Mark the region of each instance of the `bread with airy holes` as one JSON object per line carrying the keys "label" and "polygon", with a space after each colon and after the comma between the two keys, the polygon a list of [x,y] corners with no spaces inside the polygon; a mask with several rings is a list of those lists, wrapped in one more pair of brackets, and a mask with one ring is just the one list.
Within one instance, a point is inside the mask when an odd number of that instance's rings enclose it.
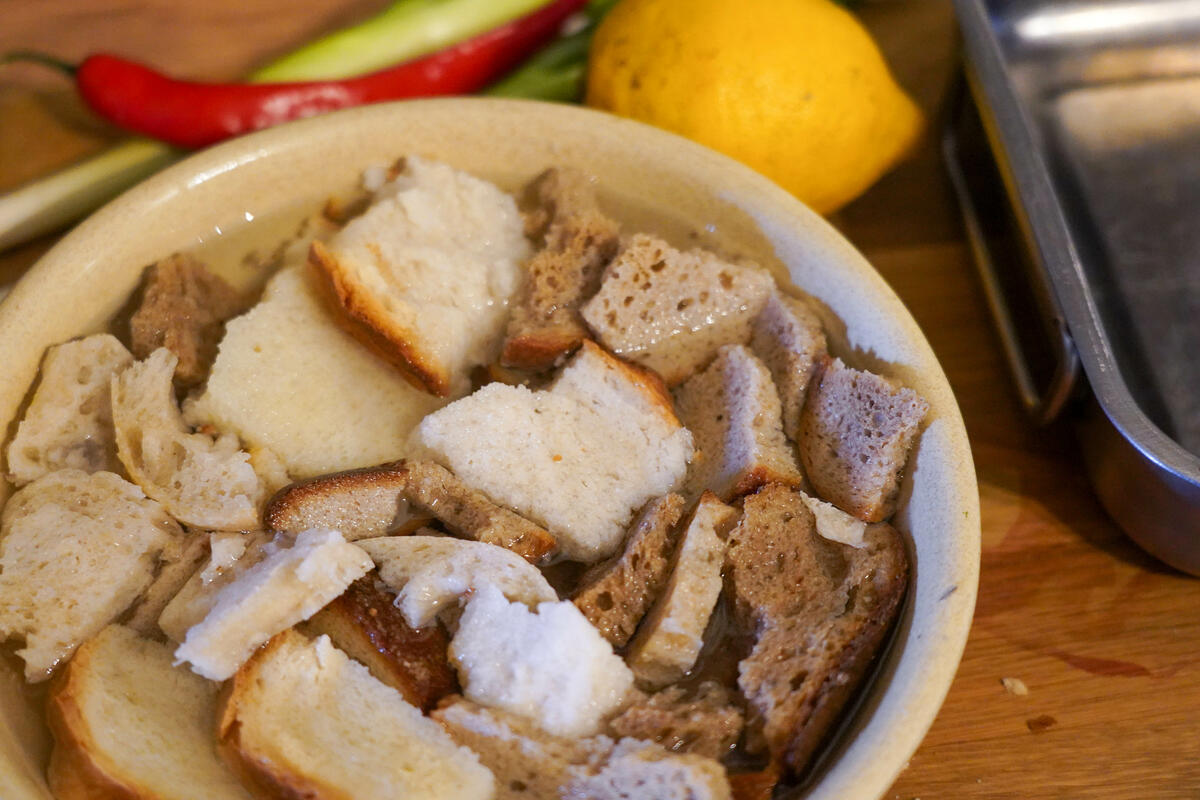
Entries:
{"label": "bread with airy holes", "polygon": [[111,378],[134,361],[132,356],[116,338],[108,334],[97,334],[48,348],[44,358],[36,390],[7,450],[8,473],[14,485],[21,486],[58,469],[76,469],[88,472],[120,470],[112,427]]}
{"label": "bread with airy holes", "polygon": [[494,360],[508,315],[507,306],[522,280],[521,267],[530,250],[514,199],[494,185],[444,164],[410,155],[375,195],[369,208],[326,242],[315,242],[309,258],[355,332],[430,393],[445,397],[468,388],[470,368]]}
{"label": "bread with airy holes", "polygon": [[692,690],[679,686],[671,686],[659,692],[638,699],[610,721],[607,726],[615,737],[629,737],[657,743],[672,752],[689,753],[719,759],[728,755],[739,739],[744,725],[744,714],[735,704],[734,693],[715,681],[704,681]]}
{"label": "bread with airy holes", "polygon": [[312,800],[395,800],[488,800],[494,796],[494,779],[473,752],[456,744],[440,725],[427,718],[396,691],[372,677],[368,669],[339,651],[324,635],[311,642],[296,631],[285,631],[271,640],[232,678],[218,713],[217,735],[219,752],[258,798],[308,798]]}
{"label": "bread with airy holes", "polygon": [[210,536],[200,531],[188,530],[183,536],[173,538],[160,555],[156,574],[152,582],[138,599],[128,618],[122,623],[144,637],[157,639],[163,635],[158,622],[164,609],[202,567],[210,555]]}
{"label": "bread with airy holes", "polygon": [[298,533],[311,527],[327,527],[337,529],[348,542],[391,534],[411,518],[403,495],[409,479],[400,468],[401,462],[324,475],[291,484],[275,494],[264,507],[263,518],[265,526],[271,530]]}
{"label": "bread with airy holes", "polygon": [[168,349],[160,348],[143,361],[136,362],[112,378],[113,421],[119,458],[133,480],[182,523],[212,530],[245,530],[257,527],[264,489],[245,452],[241,450],[237,437],[227,433],[215,436],[190,432],[184,423],[173,395],[172,377],[177,359]]}
{"label": "bread with airy holes", "polygon": [[576,768],[571,770],[573,777],[559,795],[564,800],[635,800],[639,798],[653,798],[657,800],[730,800],[730,787],[725,770],[719,762],[707,757],[691,754],[682,755],[668,752],[656,744],[633,739],[626,739],[617,743],[599,769]]}
{"label": "bread with airy holes", "polygon": [[929,406],[916,392],[878,375],[849,368],[839,360],[826,359],[813,379],[800,420],[798,448],[805,469],[818,496],[868,523],[886,520],[895,510],[902,472]]}
{"label": "bread with airy holes", "polygon": [[777,289],[773,291],[753,323],[750,346],[755,355],[767,366],[777,388],[781,403],[783,430],[789,439],[797,442],[800,413],[804,403],[808,385],[820,361],[827,353],[827,343],[821,322],[808,300],[787,295]]}
{"label": "bread with airy holes", "polygon": [[582,315],[600,343],[617,354],[656,371],[672,387],[708,363],[722,345],[749,341],[751,322],[763,306],[775,283],[769,273],[755,266],[735,264],[704,250],[679,251],[654,236],[639,233],[632,236],[606,268],[598,292],[582,306]]}
{"label": "bread with airy holes", "polygon": [[455,473],[463,482],[546,529],[557,538],[563,557],[594,563],[619,549],[628,520],[646,501],[677,489],[692,453],[691,435],[678,421],[660,381],[652,374],[621,361],[589,341],[579,350],[548,389],[532,391],[524,387],[493,383],[425,418],[413,433],[414,446]]}
{"label": "bread with airy holes", "polygon": [[54,684],[47,702],[47,721],[55,741],[46,778],[57,800],[249,800],[250,796],[217,755],[213,733],[216,720],[218,686],[173,663],[170,646],[140,637],[128,627],[110,626],[79,648]]}
{"label": "bread with airy holes", "polygon": [[69,469],[52,472],[12,494],[0,515],[0,640],[23,638],[23,646],[16,651],[25,663],[25,680],[36,683],[45,679],[83,643],[121,615],[152,582],[159,555],[183,534],[161,505],[145,496],[138,487],[110,472],[87,473]]}

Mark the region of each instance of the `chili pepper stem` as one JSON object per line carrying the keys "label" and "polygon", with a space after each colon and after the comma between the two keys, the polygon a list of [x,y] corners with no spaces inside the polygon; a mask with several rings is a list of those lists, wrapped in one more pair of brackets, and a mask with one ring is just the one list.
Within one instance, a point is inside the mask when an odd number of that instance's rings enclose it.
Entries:
{"label": "chili pepper stem", "polygon": [[0,55],[0,65],[25,62],[35,63],[52,68],[73,76],[77,70],[77,65],[42,52],[29,50],[15,50]]}

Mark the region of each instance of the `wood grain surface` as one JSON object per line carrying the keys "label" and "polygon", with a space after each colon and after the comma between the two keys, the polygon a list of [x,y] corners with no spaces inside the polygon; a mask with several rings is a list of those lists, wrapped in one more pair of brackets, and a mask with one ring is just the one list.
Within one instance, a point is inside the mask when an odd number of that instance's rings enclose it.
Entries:
{"label": "wood grain surface", "polygon": [[[982,577],[974,625],[961,667],[940,715],[908,767],[885,797],[891,800],[946,798],[1200,798],[1200,581],[1178,574],[1142,554],[1105,516],[1089,489],[1069,425],[1039,431],[1026,423],[1016,405],[931,135],[917,154],[832,220],[887,278],[914,314],[944,365],[964,413],[978,471],[983,514]],[[352,0],[338,4],[305,0],[219,0],[190,4],[157,0],[0,0],[0,51],[35,47],[69,59],[102,49],[137,57],[186,76],[232,78],[325,30],[361,17],[384,4],[381,0]],[[117,140],[117,133],[89,119],[62,78],[33,67],[0,67],[0,192]],[[901,81],[928,111],[933,132],[955,62],[956,34],[949,0],[882,0],[862,6],[861,14],[878,38]],[[14,279],[54,241],[49,237],[0,255],[0,285]]]}

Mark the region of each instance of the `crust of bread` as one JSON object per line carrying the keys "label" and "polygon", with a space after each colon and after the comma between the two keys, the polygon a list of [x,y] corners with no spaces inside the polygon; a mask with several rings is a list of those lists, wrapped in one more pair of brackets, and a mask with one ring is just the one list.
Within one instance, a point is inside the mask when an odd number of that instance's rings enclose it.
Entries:
{"label": "crust of bread", "polygon": [[582,332],[565,323],[555,327],[544,327],[535,332],[517,334],[505,340],[502,356],[502,363],[513,368],[532,370],[545,370],[555,365],[560,358],[564,358],[580,346],[586,338],[586,331]]}
{"label": "crust of bread", "polygon": [[658,411],[664,419],[677,426],[681,424],[675,412],[672,398],[665,382],[656,372],[615,355],[590,339],[582,342],[580,353],[590,352],[601,357],[615,369],[625,375],[628,380],[638,388]]}
{"label": "crust of bread", "polygon": [[[348,541],[385,535],[392,531],[402,494],[407,484],[407,478],[402,470],[403,462],[398,461],[371,467],[324,475],[291,484],[275,494],[264,507],[263,522],[267,529],[297,533],[312,527],[331,527],[339,530]],[[351,512],[346,511],[349,504],[355,506]]]}
{"label": "crust of bread", "polygon": [[451,391],[451,377],[446,370],[429,361],[414,344],[417,337],[416,332],[389,321],[387,313],[379,299],[373,294],[362,289],[338,260],[320,241],[314,241],[310,247],[309,261],[321,279],[322,286],[331,296],[348,324],[345,328],[367,346],[393,364],[414,385],[440,397],[448,397]]}

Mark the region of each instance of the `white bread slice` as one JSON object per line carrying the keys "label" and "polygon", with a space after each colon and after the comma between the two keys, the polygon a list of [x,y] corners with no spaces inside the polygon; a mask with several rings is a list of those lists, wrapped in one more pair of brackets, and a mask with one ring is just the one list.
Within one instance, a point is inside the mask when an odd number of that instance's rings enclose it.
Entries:
{"label": "white bread slice", "polygon": [[272,537],[265,532],[235,533],[214,532],[210,534],[206,560],[191,575],[164,606],[157,620],[158,628],[172,641],[182,643],[189,629],[204,619],[212,608],[220,590],[273,551],[268,549]]}
{"label": "white bread slice", "polygon": [[778,391],[782,406],[783,431],[791,440],[797,440],[800,413],[803,406],[808,385],[820,359],[827,355],[827,343],[821,322],[807,300],[786,295],[776,288],[753,323],[750,347],[769,369]]}
{"label": "white bread slice", "polygon": [[112,378],[112,408],[118,456],[133,480],[151,497],[160,502],[181,523],[216,530],[244,530],[257,527],[259,506],[264,499],[264,489],[235,436],[226,433],[217,437],[187,431],[175,401],[172,380],[177,357],[165,348],[159,348],[143,361],[136,362]]}
{"label": "white bread slice", "polygon": [[398,593],[395,602],[408,624],[415,628],[421,628],[433,622],[439,613],[448,608],[456,608],[459,599],[487,585],[495,587],[505,598],[531,607],[545,601],[557,601],[557,595],[538,569],[511,551],[495,545],[447,537],[413,535],[359,540],[355,543],[368,554],[378,567],[380,578]]}
{"label": "white bread slice", "polygon": [[601,768],[593,773],[581,768],[571,769],[575,776],[558,795],[565,800],[717,800],[730,800],[731,790],[725,771],[720,763],[710,758],[692,754],[680,755],[668,752],[656,744],[633,739],[624,739],[617,744]]}
{"label": "white bread slice", "polygon": [[121,622],[144,637],[160,639],[162,632],[157,622],[166,607],[201,568],[210,555],[210,536],[203,532],[188,530],[183,537],[174,537],[161,554],[157,573],[153,581],[138,600],[131,614]]}
{"label": "white bread slice", "polygon": [[213,680],[224,680],[232,676],[257,648],[277,633],[310,617],[373,567],[365,552],[344,540],[336,531],[314,529],[300,534],[290,548],[276,550],[219,591],[211,610],[203,620],[188,630],[183,643],[174,651],[177,660],[189,662],[195,672]]}
{"label": "white bread slice", "polygon": [[116,338],[108,334],[98,334],[48,348],[42,365],[38,386],[7,450],[8,471],[14,485],[21,486],[57,469],[77,469],[89,472],[104,470],[116,473],[120,468],[113,436],[110,385],[112,376],[132,363],[133,357]]}
{"label": "white bread slice", "polygon": [[469,387],[469,369],[494,360],[508,315],[507,305],[521,282],[521,265],[531,252],[514,199],[491,184],[441,163],[411,156],[404,159],[395,178],[380,188],[368,209],[323,244],[315,242],[310,257],[342,309],[362,337],[433,394],[445,397]]}
{"label": "white bread slice", "polygon": [[173,664],[169,646],[137,636],[131,629],[110,625],[79,649],[53,687],[47,705],[47,717],[55,742],[47,777],[56,800],[130,800],[135,797],[157,800],[249,800],[250,796],[216,754],[214,735],[218,686]]}
{"label": "white bread slice", "polygon": [[295,631],[286,631],[275,638],[235,675],[218,719],[218,750],[258,797],[329,800],[488,800],[494,796],[493,777],[469,749],[456,745],[446,731],[340,651],[324,635],[311,642]]}
{"label": "white bread slice", "polygon": [[737,511],[706,491],[699,500],[684,530],[676,552],[674,567],[663,593],[639,628],[625,658],[640,682],[658,688],[679,680],[692,669],[701,650],[704,633],[722,588],[721,572],[724,561],[724,537],[736,521]]}
{"label": "white bread slice", "polygon": [[571,778],[570,767],[598,765],[612,750],[614,741],[604,735],[579,739],[552,736],[524,718],[482,706],[462,697],[453,697],[432,712],[431,717],[443,725],[455,741],[475,752],[496,778],[497,800],[540,800],[559,797],[561,789]]}
{"label": "white bread slice", "polygon": [[832,504],[802,493],[801,497],[804,503],[814,515],[817,533],[827,539],[861,549],[866,546],[865,538],[867,523],[839,509]]}
{"label": "white bread slice", "polygon": [[606,268],[599,290],[581,309],[583,317],[603,345],[619,355],[657,371],[671,387],[705,365],[722,345],[749,341],[751,322],[763,306],[775,282],[771,275],[758,267],[734,264],[704,250],[681,252],[660,239],[646,234],[635,234]]}
{"label": "white bread slice", "polygon": [[570,601],[540,602],[535,613],[521,603],[510,603],[494,585],[484,584],[470,597],[450,645],[449,655],[459,674],[465,698],[527,718],[552,735],[578,737],[596,733],[603,718],[623,705],[633,685],[633,675],[609,644]]}
{"label": "white bread slice", "polygon": [[89,474],[76,470],[58,470],[27,485],[10,497],[0,518],[0,640],[24,636],[24,647],[16,652],[25,662],[25,678],[32,683],[46,679],[82,643],[96,634],[128,608],[153,580],[157,558],[182,532],[157,502],[146,498],[138,487],[107,471]]}
{"label": "white bread slice", "polygon": [[403,456],[409,431],[426,414],[444,403],[411,386],[385,361],[368,350],[342,329],[332,311],[326,308],[315,281],[302,264],[285,267],[268,284],[261,301],[246,314],[229,321],[203,395],[184,405],[185,419],[192,425],[208,424],[237,434],[247,445],[270,448],[295,479],[373,465]]}
{"label": "white bread slice", "polygon": [[696,498],[705,490],[711,490],[723,501],[730,501],[755,490],[764,484],[776,482],[799,487],[803,482],[793,451],[782,430],[780,400],[767,368],[743,345],[730,345],[721,347],[715,360],[703,371],[690,378],[675,391],[676,405],[682,422],[693,434],[698,453],[691,466],[685,485],[685,494]]}
{"label": "white bread slice", "polygon": [[674,490],[685,474],[692,451],[691,434],[681,426],[657,377],[621,361],[587,340],[548,390],[532,391],[524,387],[493,383],[425,418],[413,433],[413,442],[433,459],[450,468],[462,481],[540,525],[558,538],[561,554],[570,559],[592,562],[612,554],[620,546],[627,522],[646,501]]}

